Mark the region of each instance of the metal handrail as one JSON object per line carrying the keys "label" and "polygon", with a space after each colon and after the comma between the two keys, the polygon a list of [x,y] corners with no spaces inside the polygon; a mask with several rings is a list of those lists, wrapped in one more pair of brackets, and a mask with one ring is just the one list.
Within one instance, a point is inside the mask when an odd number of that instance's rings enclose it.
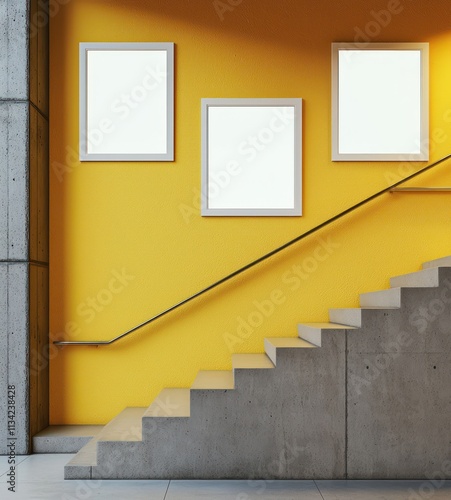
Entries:
{"label": "metal handrail", "polygon": [[110,340],[104,341],[54,341],[53,343],[58,346],[93,346],[110,345],[177,309],[200,296],[206,293],[246,271],[269,258],[318,231],[348,214],[365,205],[384,194],[389,192],[398,186],[422,174],[443,163],[451,158],[450,154],[431,164],[426,166],[414,173],[381,190],[332,217],[268,253],[244,266],[196,293],[170,307],[142,323],[121,334]]}
{"label": "metal handrail", "polygon": [[393,193],[438,193],[451,192],[451,187],[447,186],[442,186],[438,187],[412,187],[398,188],[394,188],[390,191]]}

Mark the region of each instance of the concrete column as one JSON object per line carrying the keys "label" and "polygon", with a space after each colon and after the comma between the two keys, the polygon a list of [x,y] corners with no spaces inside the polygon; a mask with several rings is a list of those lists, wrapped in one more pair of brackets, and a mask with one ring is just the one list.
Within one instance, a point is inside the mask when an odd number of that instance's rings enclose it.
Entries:
{"label": "concrete column", "polygon": [[49,18],[45,2],[36,0],[0,0],[0,385],[0,454],[8,454],[8,386],[14,386],[14,426],[15,450],[17,454],[29,454],[31,437],[48,424],[48,365],[45,361],[48,342],[48,268],[49,264],[48,245],[48,90],[48,40]]}

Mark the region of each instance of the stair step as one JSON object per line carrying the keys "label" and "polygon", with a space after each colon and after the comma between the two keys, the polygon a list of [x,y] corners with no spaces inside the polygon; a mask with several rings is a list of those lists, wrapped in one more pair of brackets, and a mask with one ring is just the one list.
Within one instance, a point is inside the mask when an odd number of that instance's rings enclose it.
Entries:
{"label": "stair step", "polygon": [[148,408],[142,407],[129,407],[124,410],[110,422],[106,425],[97,437],[97,441],[121,441],[134,442],[142,440],[142,418]]}
{"label": "stair step", "polygon": [[308,348],[316,348],[316,346],[302,339],[294,337],[288,338],[265,338],[264,343],[265,347],[265,351],[272,362],[276,365],[277,349],[288,349],[299,348],[303,349]]}
{"label": "stair step", "polygon": [[82,448],[68,463],[65,467],[65,479],[77,479],[86,478],[86,471],[89,467],[89,473],[88,477],[90,477],[90,468],[97,465],[97,438],[94,438]]}
{"label": "stair step", "polygon": [[223,390],[234,389],[234,380],[233,371],[211,370],[207,370],[203,371],[199,371],[199,372],[191,387],[192,390]]}
{"label": "stair step", "polygon": [[159,394],[149,407],[144,414],[143,418],[168,417],[190,417],[190,389],[170,388],[164,388]]}
{"label": "stair step", "polygon": [[421,271],[416,272],[390,278],[390,285],[392,288],[397,287],[439,287],[439,267],[434,267],[432,268],[427,268]]}
{"label": "stair step", "polygon": [[451,256],[441,258],[437,259],[422,264],[423,269],[428,269],[436,267],[451,267]]}
{"label": "stair step", "polygon": [[322,335],[322,330],[339,330],[354,329],[354,327],[346,326],[341,324],[333,323],[305,323],[298,325],[298,334],[300,338],[316,346],[321,347]]}
{"label": "stair step", "polygon": [[65,467],[65,479],[84,479],[91,476],[91,468],[97,465],[97,446],[99,442],[108,441],[117,441],[128,442],[141,441],[142,437],[142,418],[147,408],[137,408],[131,407],[125,409],[105,426],[103,428],[98,435],[89,441],[69,462]]}
{"label": "stair step", "polygon": [[329,309],[329,318],[332,323],[336,323],[344,325],[348,325],[359,329],[362,325],[362,311],[367,310],[378,310],[383,311],[392,310],[396,310],[399,308],[375,307],[365,307],[363,308],[339,308]]}
{"label": "stair step", "polygon": [[[235,479],[266,477],[301,479],[316,477],[346,477],[346,452],[348,448],[364,461],[365,475],[374,473],[374,464],[390,461],[407,462],[412,451],[404,447],[393,460],[393,447],[372,438],[378,431],[381,418],[386,418],[386,427],[400,443],[410,440],[409,429],[399,425],[399,417],[409,404],[418,401],[418,384],[425,380],[431,383],[422,386],[422,408],[431,408],[440,397],[442,386],[435,388],[440,379],[440,370],[446,370],[446,351],[449,345],[437,338],[432,349],[418,348],[405,365],[386,371],[390,357],[380,367],[380,380],[370,379],[376,386],[359,399],[358,385],[353,393],[347,390],[347,374],[365,375],[372,356],[391,351],[398,353],[408,339],[401,328],[411,326],[409,306],[400,311],[402,298],[423,294],[439,296],[442,289],[427,289],[438,286],[439,275],[443,278],[450,272],[439,267],[451,267],[451,257],[425,264],[422,271],[391,278],[391,289],[360,294],[360,308],[336,308],[329,311],[330,323],[307,323],[298,325],[298,337],[265,339],[265,354],[232,354],[232,370],[200,371],[190,388],[164,388],[148,408],[127,408],[91,439],[65,467],[66,479]],[[348,440],[345,423],[352,418],[358,429],[369,428],[366,436],[357,432]],[[399,403],[399,385],[407,377],[415,382],[404,386],[407,396]],[[344,332],[364,327],[366,335],[349,336],[345,347]],[[433,413],[415,415],[414,425],[434,417]],[[434,422],[434,428],[442,428],[446,419],[441,415]],[[361,462],[356,459],[351,473],[361,474]],[[409,475],[413,469],[400,469],[400,475]],[[387,413],[387,402],[398,407]],[[435,448],[426,458],[434,461]],[[421,443],[426,450],[429,435]],[[394,318],[384,318],[392,309]],[[278,360],[278,372],[266,371],[274,369]],[[423,341],[421,335],[410,339]],[[275,464],[275,468],[265,468],[267,464]],[[440,460],[447,454],[444,447]],[[408,290],[418,286],[418,291]]]}
{"label": "stair step", "polygon": [[392,288],[390,289],[360,294],[360,304],[363,308],[368,307],[393,308],[401,308],[401,288]]}
{"label": "stair step", "polygon": [[232,354],[232,364],[233,370],[242,369],[272,369],[275,367],[270,358],[265,354]]}
{"label": "stair step", "polygon": [[32,440],[33,448],[33,453],[45,454],[50,453],[77,453],[94,437],[98,435],[103,428],[101,425],[67,425],[65,426],[50,426],[35,435]]}

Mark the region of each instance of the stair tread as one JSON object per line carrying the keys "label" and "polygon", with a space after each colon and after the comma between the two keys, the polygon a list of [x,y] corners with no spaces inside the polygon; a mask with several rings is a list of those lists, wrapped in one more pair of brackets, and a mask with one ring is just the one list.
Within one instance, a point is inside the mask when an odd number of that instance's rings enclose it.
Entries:
{"label": "stair tread", "polygon": [[394,288],[390,288],[379,290],[375,290],[361,293],[360,296],[362,295],[379,294],[390,294],[398,292],[401,290],[401,287],[392,287]]}
{"label": "stair tread", "polygon": [[299,327],[303,327],[319,329],[323,330],[324,329],[338,330],[343,329],[355,329],[355,327],[340,324],[336,323],[329,323],[323,322],[325,323],[301,323],[300,322]]}
{"label": "stair tread", "polygon": [[386,312],[392,310],[398,310],[400,309],[397,307],[369,306],[363,306],[365,307],[353,308],[335,308],[329,309],[329,315],[330,321],[336,324],[340,324],[345,325],[349,327],[349,329],[362,327],[362,321],[363,311],[381,311]]}
{"label": "stair tread", "polygon": [[348,311],[367,310],[382,310],[380,311],[387,310],[397,310],[400,308],[394,306],[390,307],[378,306],[363,306],[361,307],[341,308],[332,308],[328,310],[331,311],[343,311],[350,310]]}
{"label": "stair tread", "polygon": [[387,289],[362,293],[360,295],[360,304],[363,309],[369,306],[375,306],[385,308],[389,307],[396,308],[401,308],[401,287],[394,287]]}
{"label": "stair tread", "polygon": [[47,427],[38,433],[33,436],[33,439],[40,438],[57,438],[61,437],[76,438],[94,437],[102,430],[104,426],[100,425],[52,425]]}
{"label": "stair tread", "polygon": [[264,342],[266,354],[276,366],[277,362],[277,349],[305,349],[316,348],[318,347],[305,340],[298,337],[290,337],[286,338],[282,337],[277,337],[273,338],[265,338]]}
{"label": "stair tread", "polygon": [[234,389],[234,382],[233,371],[219,370],[203,370],[198,373],[196,378],[191,387],[191,389],[195,390],[199,390]]}
{"label": "stair tread", "polygon": [[232,363],[233,369],[269,369],[274,368],[274,365],[270,359],[266,354],[232,354]]}
{"label": "stair tread", "polygon": [[277,348],[316,348],[316,346],[304,340],[297,337],[292,337],[286,338],[279,337],[275,338],[266,338],[265,340]]}
{"label": "stair tread", "polygon": [[98,435],[104,426],[100,425],[51,425],[34,435],[32,439],[33,453],[76,453],[82,449],[84,445],[88,443],[92,438]]}
{"label": "stair tread", "polygon": [[436,259],[423,263],[423,269],[428,269],[436,267],[451,267],[451,256],[448,256],[437,259]]}
{"label": "stair tread", "polygon": [[159,394],[146,411],[143,417],[145,418],[164,417],[190,417],[190,389],[182,388],[164,388]]}
{"label": "stair tread", "polygon": [[389,280],[392,287],[416,287],[420,288],[427,287],[435,287],[439,286],[439,278],[438,267],[434,267],[428,268],[422,270],[393,277]]}

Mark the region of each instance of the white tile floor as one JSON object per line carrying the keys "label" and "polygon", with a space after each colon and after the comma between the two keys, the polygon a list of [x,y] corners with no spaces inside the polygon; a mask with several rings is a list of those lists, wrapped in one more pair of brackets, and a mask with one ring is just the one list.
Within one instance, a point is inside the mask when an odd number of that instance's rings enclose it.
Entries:
{"label": "white tile floor", "polygon": [[98,499],[102,498],[114,500],[192,500],[196,499],[215,500],[334,500],[451,500],[451,481],[438,481],[434,484],[428,481],[165,481],[64,481],[63,476],[63,468],[73,455],[33,455],[16,459],[16,493],[9,492],[6,473],[9,469],[8,457],[0,457],[0,499],[31,500],[39,499],[78,500]]}

